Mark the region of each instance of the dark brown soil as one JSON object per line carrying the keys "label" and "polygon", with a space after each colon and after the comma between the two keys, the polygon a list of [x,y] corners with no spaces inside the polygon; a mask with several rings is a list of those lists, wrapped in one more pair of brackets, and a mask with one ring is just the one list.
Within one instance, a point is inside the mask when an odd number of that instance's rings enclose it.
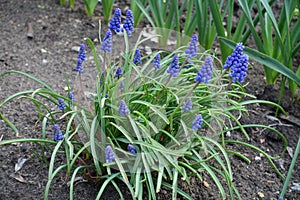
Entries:
{"label": "dark brown soil", "polygon": [[[58,5],[58,1],[34,0],[0,0],[0,73],[9,70],[20,70],[31,74],[46,82],[61,94],[65,94],[64,88],[66,84],[66,74],[70,77],[74,76],[72,70],[76,64],[77,52],[71,50],[73,46],[78,46],[83,42],[83,38],[88,37],[92,39],[98,39],[98,23],[101,7],[97,6],[96,17],[87,18],[84,13],[83,7],[77,4],[74,11]],[[33,151],[39,151],[38,147],[32,144],[18,145],[20,144],[0,146],[0,199],[43,199],[45,186],[48,179],[48,166],[34,155]],[[242,199],[277,199],[283,185],[282,181],[265,158],[256,151],[248,148],[236,145],[227,145],[227,149],[241,152],[251,160],[250,165],[235,156],[230,156],[234,175],[234,184],[240,192]],[[289,142],[288,146],[294,151],[300,132],[299,116],[300,110],[299,105],[293,105],[289,93],[284,96],[284,106],[288,114],[288,118],[284,117],[278,118],[280,122],[268,116],[274,116],[274,109],[269,107],[257,105],[249,106],[249,115],[245,115],[239,120],[245,124],[251,124],[255,123],[271,125],[285,135]],[[16,99],[1,108],[0,112],[15,124],[20,131],[19,137],[32,138],[39,138],[41,134],[41,124],[36,122],[38,118],[34,105],[25,99]],[[275,100],[278,93],[278,88],[265,87],[262,67],[255,64],[249,70],[247,91],[262,99]],[[273,156],[278,156],[282,149],[282,140],[270,131],[259,129],[247,129],[251,139],[249,143],[258,147]],[[11,75],[0,78],[0,102],[16,92],[39,88],[37,84],[21,76]],[[206,177],[208,186],[196,179],[192,180],[190,185],[180,182],[179,187],[187,192],[195,199],[221,199],[213,183]],[[74,194],[75,199],[95,199],[101,183],[85,182],[76,184]],[[64,173],[57,175],[52,184],[49,199],[69,199],[69,191],[66,182]],[[300,168],[299,157],[289,186],[285,198],[291,200],[300,199],[300,194],[295,191],[291,190],[292,183],[300,183]],[[21,182],[11,177],[16,161],[23,156],[29,158],[19,173],[26,181]],[[5,140],[15,138],[15,134],[4,121],[0,121],[0,140]],[[276,165],[285,176],[292,158],[286,153],[282,159],[282,168],[279,161],[275,161]],[[102,199],[119,199],[117,193],[112,187],[108,187]],[[171,192],[163,189],[158,195],[158,199],[171,199]],[[92,80],[94,68],[92,66],[85,69],[85,80]],[[231,132],[229,139],[246,140],[241,132]],[[32,39],[27,37],[27,23],[32,23],[34,34]],[[49,129],[47,137],[52,139],[52,133]],[[46,157],[50,157],[51,152],[46,152]],[[125,199],[130,198],[125,192]],[[120,4],[120,7],[125,8],[126,5]]]}

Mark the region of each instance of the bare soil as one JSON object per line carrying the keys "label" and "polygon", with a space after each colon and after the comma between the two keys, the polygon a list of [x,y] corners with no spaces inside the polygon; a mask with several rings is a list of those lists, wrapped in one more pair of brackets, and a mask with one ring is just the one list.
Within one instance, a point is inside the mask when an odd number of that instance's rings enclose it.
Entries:
{"label": "bare soil", "polygon": [[[76,7],[73,11],[66,7],[59,6],[58,1],[34,0],[0,0],[0,74],[8,70],[17,70],[29,73],[52,86],[58,93],[65,94],[66,74],[70,77],[74,76],[72,69],[76,66],[77,52],[73,51],[72,47],[80,45],[86,36],[93,40],[98,38],[98,23],[101,7],[100,3],[97,8],[95,17],[90,18],[86,17],[81,2],[77,2]],[[0,199],[43,199],[45,186],[48,179],[48,166],[34,155],[34,151],[41,152],[38,146],[29,143],[24,145],[15,144],[0,147]],[[244,153],[251,161],[250,165],[235,156],[230,155],[234,176],[234,183],[243,199],[277,199],[284,183],[276,174],[267,159],[252,149],[237,145],[226,145],[227,149]],[[300,106],[293,104],[291,94],[285,92],[283,105],[289,116],[278,117],[279,121],[268,116],[274,116],[274,108],[258,105],[248,107],[249,115],[243,115],[240,121],[245,124],[252,124],[257,123],[272,126],[285,135],[288,141],[288,146],[294,151],[300,132]],[[30,101],[23,99],[15,99],[0,109],[0,113],[13,122],[20,131],[19,137],[32,138],[38,138],[41,134],[41,123],[36,123],[38,118],[35,107]],[[249,128],[250,142],[246,140],[241,132],[232,132],[229,138],[247,142],[262,149],[273,156],[278,156],[282,149],[283,141],[273,133],[266,130]],[[277,101],[278,91],[277,86],[265,86],[262,66],[254,64],[249,70],[247,91],[261,99]],[[21,76],[14,74],[0,78],[0,102],[15,93],[26,90],[39,88],[39,85]],[[204,176],[206,184],[193,178],[190,185],[180,181],[179,187],[196,199],[220,199],[219,193],[208,177]],[[74,199],[95,199],[101,184],[89,181],[80,183],[75,186]],[[65,174],[59,174],[52,183],[49,199],[69,199],[69,189],[66,183]],[[298,158],[285,198],[289,200],[300,199],[300,193],[290,189],[293,183],[300,183],[300,167]],[[4,121],[0,121],[0,140],[16,138],[16,134]],[[292,159],[287,152],[280,161],[275,161],[276,165],[285,176]],[[18,180],[12,177],[15,165],[19,157],[27,157],[27,161],[18,173],[24,180]],[[117,193],[113,187],[108,187],[102,199],[119,199]],[[171,191],[164,189],[158,194],[158,199],[171,199]],[[85,80],[92,80],[94,66],[85,68]],[[28,23],[32,23],[33,33],[33,38],[28,38],[27,34],[28,28]],[[128,3],[121,1],[117,1],[116,5],[124,10]],[[126,199],[130,199],[125,187],[121,186],[124,190]],[[47,137],[52,138],[52,131],[48,130]],[[51,157],[51,152],[45,151],[46,157]],[[63,158],[57,161],[63,163]],[[87,91],[90,86],[86,85]]]}

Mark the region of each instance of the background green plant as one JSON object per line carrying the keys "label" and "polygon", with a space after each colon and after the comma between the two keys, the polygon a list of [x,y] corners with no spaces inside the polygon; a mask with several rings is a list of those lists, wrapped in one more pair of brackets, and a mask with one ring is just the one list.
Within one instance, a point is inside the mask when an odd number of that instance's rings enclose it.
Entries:
{"label": "background green plant", "polygon": [[[74,9],[75,4],[75,0],[68,0],[69,3],[69,7],[72,9]],[[60,5],[64,6],[65,4],[66,6],[67,0],[60,0]]]}
{"label": "background green plant", "polygon": [[110,17],[112,13],[112,9],[114,2],[114,0],[103,0],[101,1],[102,3],[102,8],[103,12],[104,22],[105,23],[107,24],[109,21]]}
{"label": "background green plant", "polygon": [[[87,15],[88,16],[92,16],[94,15],[94,11],[97,5],[98,1],[99,0],[84,0],[85,7],[85,11]],[[107,12],[105,11],[107,10],[103,9],[104,12]],[[106,9],[108,9],[107,7]]]}
{"label": "background green plant", "polygon": [[[271,7],[275,1],[257,0],[255,5],[257,6],[258,12],[255,19],[258,19],[261,30],[261,33],[257,32],[251,13],[254,4],[246,1],[239,1],[240,4],[243,11],[246,15],[246,20],[257,47],[259,51],[279,61],[285,67],[295,72],[298,77],[300,77],[300,65],[297,66],[293,65],[293,58],[296,56],[300,49],[300,23],[299,16],[295,14],[299,6],[299,1],[289,1],[285,0],[280,12],[280,16],[276,19]],[[264,65],[266,80],[266,84],[274,84],[280,74],[269,66]],[[294,96],[296,92],[297,84],[293,80],[289,79],[289,88]],[[284,77],[281,82],[281,97],[282,95],[286,80]]]}

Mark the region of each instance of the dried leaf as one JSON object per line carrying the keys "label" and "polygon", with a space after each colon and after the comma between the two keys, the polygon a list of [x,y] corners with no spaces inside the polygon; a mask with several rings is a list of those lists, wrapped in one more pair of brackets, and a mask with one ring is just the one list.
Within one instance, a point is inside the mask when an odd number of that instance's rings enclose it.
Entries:
{"label": "dried leaf", "polygon": [[11,177],[15,179],[20,182],[25,183],[26,183],[26,180],[19,174],[14,173],[10,174],[10,176]]}
{"label": "dried leaf", "polygon": [[287,151],[291,158],[293,158],[294,153],[292,148],[291,147],[287,147]]}

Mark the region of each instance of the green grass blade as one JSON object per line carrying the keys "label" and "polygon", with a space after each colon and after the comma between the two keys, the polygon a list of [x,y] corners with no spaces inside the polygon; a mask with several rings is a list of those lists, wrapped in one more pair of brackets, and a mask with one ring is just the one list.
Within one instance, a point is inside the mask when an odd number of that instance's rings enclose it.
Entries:
{"label": "green grass blade", "polygon": [[55,93],[54,91],[49,85],[42,81],[29,74],[25,72],[14,70],[9,70],[5,72],[1,74],[0,73],[0,77],[11,74],[18,74],[26,77],[40,84],[46,88],[53,93]]}

